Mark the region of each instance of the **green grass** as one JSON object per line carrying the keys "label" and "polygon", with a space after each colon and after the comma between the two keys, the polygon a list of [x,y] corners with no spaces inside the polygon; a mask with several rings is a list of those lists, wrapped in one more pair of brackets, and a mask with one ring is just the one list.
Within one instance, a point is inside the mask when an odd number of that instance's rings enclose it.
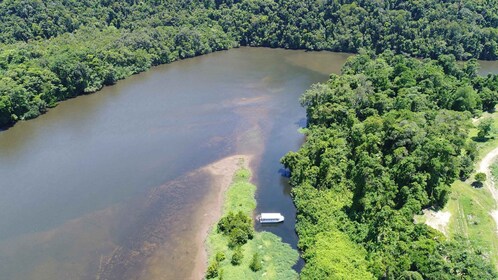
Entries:
{"label": "green grass", "polygon": [[450,199],[445,209],[453,214],[450,219],[449,228],[450,238],[460,235],[465,237],[472,241],[474,245],[482,250],[484,254],[488,255],[494,264],[498,265],[498,237],[496,231],[496,226],[492,218],[489,213],[495,207],[495,203],[488,191],[484,188],[477,189],[472,187],[468,182],[457,181],[453,184]]}
{"label": "green grass", "polygon": [[[449,201],[443,211],[448,211],[452,214],[449,223],[449,237],[462,236],[466,237],[476,246],[482,250],[488,256],[498,269],[498,238],[496,230],[496,225],[489,213],[496,208],[496,204],[488,190],[485,187],[481,188],[475,188],[471,186],[474,173],[466,182],[456,181],[452,186],[452,191]],[[493,136],[485,142],[477,142],[478,154],[477,164],[488,153],[494,148],[498,147],[498,138]],[[494,121],[491,135],[494,135],[498,129],[498,113],[484,113],[483,116],[492,118]],[[468,137],[475,137],[477,134],[477,128],[472,128]],[[493,177],[498,178],[498,165],[495,163],[493,167],[496,170]]]}
{"label": "green grass", "polygon": [[[498,112],[490,113],[486,112],[482,114],[482,118],[492,118],[493,120],[493,124],[491,132],[491,135],[486,142],[475,142],[477,143],[478,153],[478,158],[481,159],[488,153],[495,148],[498,147],[498,137],[494,137],[496,136],[496,132],[498,132]],[[477,124],[479,123],[476,123],[474,128],[470,129],[469,137],[472,138],[477,136]]]}
{"label": "green grass", "polygon": [[241,211],[250,216],[252,216],[253,211],[256,207],[256,203],[255,196],[256,186],[249,182],[251,175],[250,169],[242,168],[237,170],[232,181],[232,183],[226,193],[225,200],[223,208],[223,215],[227,215],[229,211],[236,212]]}
{"label": "green grass", "polygon": [[498,178],[498,162],[495,161],[491,166],[491,173],[496,183],[496,179]]}
{"label": "green grass", "polygon": [[[207,239],[207,245],[209,257],[209,263],[214,262],[216,253],[221,252],[225,253],[226,259],[220,262],[220,275],[217,279],[298,279],[298,273],[291,269],[298,259],[298,252],[292,249],[289,244],[283,243],[280,237],[268,232],[256,232],[254,238],[241,247],[243,252],[244,257],[240,265],[234,266],[230,262],[233,250],[228,247],[228,238],[217,231],[216,225],[214,226]],[[223,217],[231,211],[234,212],[242,211],[251,216],[256,207],[255,192],[257,187],[249,182],[251,175],[250,170],[241,167],[235,174],[231,185],[229,189],[226,193],[223,210]],[[253,256],[257,251],[262,258],[262,270],[255,272],[252,271],[249,266]]]}

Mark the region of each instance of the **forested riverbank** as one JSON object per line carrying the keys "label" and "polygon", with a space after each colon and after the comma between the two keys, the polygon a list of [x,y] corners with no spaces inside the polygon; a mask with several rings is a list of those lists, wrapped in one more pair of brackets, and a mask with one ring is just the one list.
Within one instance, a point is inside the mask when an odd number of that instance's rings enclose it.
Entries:
{"label": "forested riverbank", "polygon": [[[341,75],[332,75],[328,82],[313,87],[301,98],[308,114],[307,141],[299,152],[287,154],[282,161],[291,171],[292,195],[298,211],[297,230],[306,265],[300,276],[304,279],[350,278],[359,279],[494,279],[498,277],[486,253],[464,237],[450,240],[424,225],[413,223],[413,216],[428,207],[441,208],[448,202],[451,183],[458,179],[465,179],[471,174],[476,154],[474,145],[468,141],[470,118],[495,107],[498,97],[498,77],[493,75],[482,77],[477,75],[477,59],[498,59],[498,6],[495,2],[457,1],[314,1],[266,0],[144,1],[70,1],[10,0],[0,2],[0,127],[6,127],[18,121],[36,117],[61,100],[96,91],[119,80],[157,65],[242,45],[314,50],[328,50],[361,53],[346,64]],[[460,65],[456,60],[469,60]]]}
{"label": "forested riverbank", "polygon": [[496,97],[486,101],[489,94],[496,96],[498,83],[496,76],[480,77],[472,61],[460,65],[452,58],[443,55],[437,60],[419,60],[388,52],[377,56],[371,53],[364,53],[350,59],[343,68],[343,75],[332,75],[328,82],[315,85],[304,94],[300,102],[307,108],[308,126],[305,132],[308,140],[297,153],[291,152],[281,160],[290,169],[294,200],[298,211],[297,231],[300,237],[299,246],[307,263],[300,276],[304,279],[455,279],[494,279],[498,277],[486,252],[472,245],[470,240],[460,237],[447,240],[443,235],[424,224],[414,224],[413,217],[427,207],[441,208],[445,205],[451,192],[450,186],[456,179],[467,179],[473,170],[476,153],[475,144],[468,138],[471,117],[494,108]]}
{"label": "forested riverbank", "polygon": [[223,209],[221,218],[212,228],[206,240],[206,244],[209,255],[209,265],[206,272],[206,279],[262,279],[298,279],[298,274],[292,268],[298,258],[298,252],[285,243],[276,235],[268,231],[255,232],[254,227],[253,212],[256,207],[256,186],[250,183],[251,175],[246,158],[240,158],[237,171],[233,173],[232,182],[224,194],[222,199]]}
{"label": "forested riverbank", "polygon": [[[325,81],[330,73],[336,73],[349,55],[326,52],[321,53],[262,48],[238,48],[163,65],[126,79],[111,87],[105,87],[100,93],[87,95],[62,102],[47,114],[33,120],[21,122],[0,134],[0,203],[3,209],[0,213],[0,270],[4,279],[48,280],[61,279],[95,279],[98,272],[109,279],[137,279],[138,272],[146,279],[190,279],[193,263],[201,264],[199,279],[205,274],[204,262],[197,262],[196,255],[203,247],[206,230],[201,227],[215,212],[215,202],[223,177],[206,173],[203,168],[231,155],[244,154],[255,155],[251,165],[253,182],[257,187],[258,212],[280,212],[290,219],[276,227],[264,227],[295,248],[298,244],[294,228],[295,208],[289,195],[290,188],[277,172],[281,167],[278,159],[288,151],[298,149],[304,137],[297,132],[296,122],[306,116],[298,101],[302,92],[313,83]],[[228,171],[222,167],[218,173]]]}
{"label": "forested riverbank", "polygon": [[498,55],[497,38],[498,7],[492,3],[476,3],[472,1],[406,1],[402,2],[340,1],[264,1],[260,0],[226,1],[112,1],[55,1],[47,2],[36,0],[22,1],[11,0],[0,2],[0,127],[8,126],[20,120],[36,117],[61,100],[98,90],[130,75],[146,70],[152,66],[184,58],[242,45],[356,52],[361,48],[368,48],[380,52],[387,49],[414,56],[435,58],[442,54],[452,54],[458,59],[496,59]]}

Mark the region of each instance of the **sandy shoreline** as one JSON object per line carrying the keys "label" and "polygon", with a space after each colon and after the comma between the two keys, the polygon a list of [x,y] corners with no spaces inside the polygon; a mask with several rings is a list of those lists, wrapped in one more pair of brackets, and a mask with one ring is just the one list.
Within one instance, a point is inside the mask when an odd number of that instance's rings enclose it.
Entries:
{"label": "sandy shoreline", "polygon": [[248,168],[250,164],[253,156],[245,155],[234,155],[208,165],[202,168],[201,170],[207,172],[212,178],[212,193],[202,204],[196,217],[203,217],[199,222],[199,229],[196,239],[192,241],[196,243],[200,249],[193,263],[193,267],[190,279],[203,279],[207,268],[208,256],[207,250],[205,242],[208,235],[213,225],[220,219],[226,191],[227,191],[232,181],[234,173],[242,166]]}

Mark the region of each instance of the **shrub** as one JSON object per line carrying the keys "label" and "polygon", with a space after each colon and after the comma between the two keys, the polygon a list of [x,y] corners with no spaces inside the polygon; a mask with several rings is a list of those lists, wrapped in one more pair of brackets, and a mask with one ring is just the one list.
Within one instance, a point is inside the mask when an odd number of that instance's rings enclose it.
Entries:
{"label": "shrub", "polygon": [[221,267],[219,270],[219,272],[218,279],[221,280],[225,279],[224,278],[224,271]]}
{"label": "shrub", "polygon": [[253,256],[253,257],[250,264],[250,269],[255,272],[256,272],[262,269],[261,259],[258,253],[255,253]]}
{"label": "shrub", "polygon": [[222,252],[217,252],[215,256],[215,258],[217,262],[221,262],[226,259],[226,257],[224,253]]}
{"label": "shrub", "polygon": [[242,262],[243,256],[242,250],[241,247],[237,247],[234,251],[231,261],[232,265],[238,265]]}
{"label": "shrub", "polygon": [[219,265],[218,261],[213,261],[208,267],[206,275],[206,278],[209,279],[216,278],[219,274]]}
{"label": "shrub", "polygon": [[238,246],[245,244],[248,240],[248,233],[239,228],[235,228],[229,235],[229,241],[228,246],[232,248]]}

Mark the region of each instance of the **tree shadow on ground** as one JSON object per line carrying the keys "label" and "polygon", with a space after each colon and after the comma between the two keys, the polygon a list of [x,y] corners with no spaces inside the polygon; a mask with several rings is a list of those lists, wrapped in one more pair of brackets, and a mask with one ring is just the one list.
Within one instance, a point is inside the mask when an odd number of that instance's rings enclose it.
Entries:
{"label": "tree shadow on ground", "polygon": [[488,141],[492,139],[494,139],[494,137],[481,137],[475,136],[471,138],[474,142],[478,142],[483,143]]}
{"label": "tree shadow on ground", "polygon": [[477,189],[482,188],[483,186],[483,182],[475,181],[471,183],[471,186]]}

